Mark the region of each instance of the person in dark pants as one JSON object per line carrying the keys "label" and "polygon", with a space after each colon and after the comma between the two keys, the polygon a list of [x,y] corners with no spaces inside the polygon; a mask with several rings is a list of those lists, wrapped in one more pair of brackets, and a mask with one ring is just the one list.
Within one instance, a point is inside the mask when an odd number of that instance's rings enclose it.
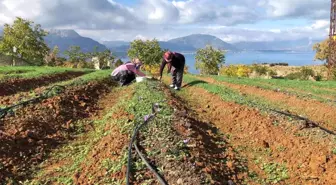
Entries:
{"label": "person in dark pants", "polygon": [[160,69],[160,75],[159,80],[163,79],[162,78],[163,69],[164,69],[167,64],[168,66],[168,73],[171,72],[172,78],[172,83],[170,86],[170,87],[175,89],[176,90],[180,90],[182,84],[183,78],[184,69],[185,63],[185,56],[179,53],[167,51],[164,55]]}
{"label": "person in dark pants", "polygon": [[123,86],[130,84],[132,81],[136,79],[136,75],[138,75],[142,77],[145,77],[146,75],[140,71],[140,66],[141,68],[142,62],[138,59],[133,59],[132,62],[128,62],[118,67],[112,72],[111,76],[112,80],[119,82],[120,85]]}

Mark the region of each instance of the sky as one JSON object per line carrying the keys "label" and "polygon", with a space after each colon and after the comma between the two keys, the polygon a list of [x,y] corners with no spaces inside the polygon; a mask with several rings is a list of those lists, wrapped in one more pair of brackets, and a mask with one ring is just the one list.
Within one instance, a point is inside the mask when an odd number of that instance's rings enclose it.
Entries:
{"label": "sky", "polygon": [[258,41],[291,40],[303,38],[318,39],[323,39],[328,36],[330,11],[330,0],[0,0],[0,25],[7,23],[11,24],[17,16],[31,20],[47,29],[73,29],[83,36],[92,38],[101,42],[117,40],[128,41],[136,39],[156,39],[165,41],[174,38],[198,33],[214,35],[223,40],[232,43],[243,41]]}

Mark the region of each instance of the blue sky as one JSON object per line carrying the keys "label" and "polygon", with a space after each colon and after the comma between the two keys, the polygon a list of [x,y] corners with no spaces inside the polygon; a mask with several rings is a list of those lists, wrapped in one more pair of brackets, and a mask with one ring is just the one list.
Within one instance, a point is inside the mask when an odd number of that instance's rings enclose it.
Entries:
{"label": "blue sky", "polygon": [[0,0],[0,24],[11,23],[16,16],[24,17],[42,25],[45,29],[74,29],[81,35],[93,38],[99,41],[112,40],[120,40],[129,41],[135,39],[149,39],[156,38],[160,40],[166,40],[191,34],[202,33],[214,35],[228,42],[280,40],[286,39],[290,40],[303,38],[322,39],[327,37],[328,33],[329,22],[330,0],[216,0],[94,0],[31,0],[27,1],[17,0]]}

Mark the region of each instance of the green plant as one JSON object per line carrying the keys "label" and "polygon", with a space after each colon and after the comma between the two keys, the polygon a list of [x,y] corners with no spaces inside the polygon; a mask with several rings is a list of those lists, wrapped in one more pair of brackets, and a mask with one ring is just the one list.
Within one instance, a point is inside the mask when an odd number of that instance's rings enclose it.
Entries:
{"label": "green plant", "polygon": [[313,70],[307,67],[302,67],[300,71],[302,77],[300,78],[303,80],[307,80],[310,78],[308,77],[313,77],[315,75]]}
{"label": "green plant", "polygon": [[205,48],[197,50],[196,55],[195,57],[196,61],[195,65],[197,70],[200,70],[200,74],[211,75],[216,75],[220,72],[219,71],[220,66],[224,64],[225,58],[225,51],[223,51],[216,49],[213,47],[209,45],[208,44]]}
{"label": "green plant", "polygon": [[153,65],[161,63],[163,54],[164,51],[161,48],[159,42],[155,39],[151,40],[145,40],[147,41],[139,40],[133,40],[135,41],[131,42],[130,47],[127,53],[129,58],[133,59],[134,58],[138,58],[146,65]]}
{"label": "green plant", "polygon": [[273,163],[274,162],[270,163],[263,163],[261,167],[261,169],[265,171],[267,175],[267,179],[266,182],[269,183],[278,183],[289,178],[288,171],[285,165],[281,165],[277,163]]}
{"label": "green plant", "polygon": [[268,75],[267,74],[269,70],[267,66],[254,64],[252,67],[252,69],[255,73],[256,71],[256,74],[260,76],[264,75]]}

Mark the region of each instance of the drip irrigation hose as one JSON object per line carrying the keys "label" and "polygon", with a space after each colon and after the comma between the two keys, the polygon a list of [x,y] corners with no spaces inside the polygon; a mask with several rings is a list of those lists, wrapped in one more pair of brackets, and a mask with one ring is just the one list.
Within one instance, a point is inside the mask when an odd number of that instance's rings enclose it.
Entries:
{"label": "drip irrigation hose", "polygon": [[[130,177],[131,162],[132,156],[131,157],[132,151],[132,146],[140,129],[144,126],[149,123],[150,120],[156,116],[157,112],[159,112],[159,105],[158,103],[154,103],[152,106],[152,114],[151,114],[147,117],[143,123],[135,127],[130,143],[129,142],[128,155],[127,169],[126,176],[126,185],[130,185],[129,179]],[[163,185],[167,185],[167,184],[163,178],[161,176],[149,163],[143,156],[143,155],[140,151],[136,145],[134,145],[140,157],[146,165],[155,175],[158,179],[161,184]],[[164,99],[163,101],[165,101]]]}
{"label": "drip irrigation hose", "polygon": [[157,173],[157,172],[151,165],[141,152],[138,147],[136,143],[134,143],[134,146],[138,154],[145,164],[146,164],[147,168],[151,170],[155,175],[159,181],[162,185],[168,185],[168,183],[162,178],[160,174]]}
{"label": "drip irrigation hose", "polygon": [[65,86],[57,85],[55,85],[51,87],[44,93],[43,93],[39,96],[35,98],[34,98],[24,101],[18,103],[2,109],[0,107],[0,119],[4,118],[6,116],[8,112],[19,106],[27,105],[27,104],[35,102],[40,100],[45,99],[49,97],[49,93],[55,88],[57,87],[62,89],[63,91],[65,88]]}

